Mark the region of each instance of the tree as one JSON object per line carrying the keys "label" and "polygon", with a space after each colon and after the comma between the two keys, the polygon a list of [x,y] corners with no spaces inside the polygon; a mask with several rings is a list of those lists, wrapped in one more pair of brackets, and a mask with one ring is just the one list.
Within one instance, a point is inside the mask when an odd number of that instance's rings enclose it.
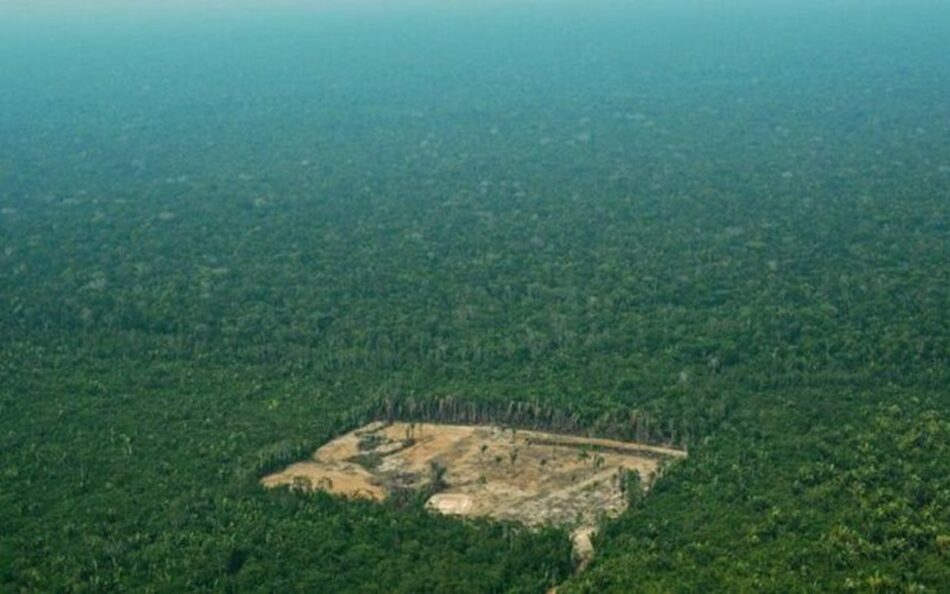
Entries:
{"label": "tree", "polygon": [[438,492],[444,489],[447,485],[444,479],[447,469],[443,464],[436,460],[431,460],[429,463],[429,483],[430,487],[433,492]]}

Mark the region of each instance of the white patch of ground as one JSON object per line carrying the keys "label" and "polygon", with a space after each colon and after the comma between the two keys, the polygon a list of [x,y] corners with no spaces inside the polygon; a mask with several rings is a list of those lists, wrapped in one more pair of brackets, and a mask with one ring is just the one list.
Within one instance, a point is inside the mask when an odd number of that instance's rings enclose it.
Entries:
{"label": "white patch of ground", "polygon": [[450,493],[437,493],[431,497],[427,502],[427,507],[444,514],[457,515],[467,515],[470,513],[473,503],[472,497],[466,494]]}

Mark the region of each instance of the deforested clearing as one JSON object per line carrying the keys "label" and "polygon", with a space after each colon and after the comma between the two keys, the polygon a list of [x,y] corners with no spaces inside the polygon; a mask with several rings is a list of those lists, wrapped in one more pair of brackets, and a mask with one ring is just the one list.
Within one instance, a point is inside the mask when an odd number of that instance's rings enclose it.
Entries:
{"label": "deforested clearing", "polygon": [[530,526],[553,524],[571,528],[576,551],[582,559],[590,554],[590,537],[600,515],[616,516],[627,507],[627,489],[648,489],[666,461],[683,458],[684,450],[637,443],[498,427],[395,422],[389,423],[375,422],[340,436],[319,448],[309,461],[298,462],[261,480],[266,487],[286,485],[307,489],[319,489],[345,496],[382,500],[395,490],[429,488],[433,493],[426,506],[439,513],[515,521]]}

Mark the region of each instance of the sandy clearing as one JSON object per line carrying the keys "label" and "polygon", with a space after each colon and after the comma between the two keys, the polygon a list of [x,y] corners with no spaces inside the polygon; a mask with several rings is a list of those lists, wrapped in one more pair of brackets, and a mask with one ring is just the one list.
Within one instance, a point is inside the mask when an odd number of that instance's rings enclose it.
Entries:
{"label": "sandy clearing", "polygon": [[313,456],[314,460],[329,462],[348,459],[359,454],[359,436],[353,433],[349,433],[325,444],[318,449]]}
{"label": "sandy clearing", "polygon": [[382,500],[395,487],[423,488],[431,483],[436,468],[440,470],[443,488],[426,502],[428,508],[440,513],[517,521],[528,526],[563,525],[571,531],[575,552],[583,565],[592,556],[592,538],[600,516],[618,516],[626,507],[623,472],[638,471],[643,489],[648,489],[664,461],[683,458],[687,453],[672,448],[614,440],[485,426],[446,425],[426,423],[387,423],[376,422],[341,436],[318,448],[310,462],[299,462],[262,479],[264,486],[293,485],[299,488],[321,489],[342,495]]}
{"label": "sandy clearing", "polygon": [[343,496],[379,500],[383,500],[387,494],[376,482],[374,476],[364,469],[356,465],[336,466],[318,462],[299,462],[291,465],[282,471],[268,476],[261,480],[265,487],[274,487],[284,485],[310,489],[318,489]]}

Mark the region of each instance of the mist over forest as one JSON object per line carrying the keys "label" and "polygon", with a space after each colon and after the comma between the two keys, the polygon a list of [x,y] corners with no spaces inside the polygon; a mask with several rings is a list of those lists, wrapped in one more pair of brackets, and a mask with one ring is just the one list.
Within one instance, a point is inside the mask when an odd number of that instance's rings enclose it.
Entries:
{"label": "mist over forest", "polygon": [[[810,2],[355,2],[0,2],[0,576],[0,592],[548,592],[830,592],[941,592],[950,581],[950,233],[950,8],[938,1]],[[453,469],[430,465],[431,481],[377,501],[294,487],[264,488],[263,477],[313,457],[318,448],[373,422],[475,424],[496,443],[530,431],[631,442],[677,455],[653,477],[623,482],[623,511],[597,517],[588,559],[572,550],[570,521],[531,527],[515,520],[433,514],[426,498],[452,490]],[[490,453],[474,444],[470,456],[507,472],[555,473],[553,457],[522,446]],[[609,452],[586,446],[571,464],[592,473]],[[372,470],[391,453],[377,441],[361,450],[359,462]],[[408,431],[399,448],[424,441]]]}

